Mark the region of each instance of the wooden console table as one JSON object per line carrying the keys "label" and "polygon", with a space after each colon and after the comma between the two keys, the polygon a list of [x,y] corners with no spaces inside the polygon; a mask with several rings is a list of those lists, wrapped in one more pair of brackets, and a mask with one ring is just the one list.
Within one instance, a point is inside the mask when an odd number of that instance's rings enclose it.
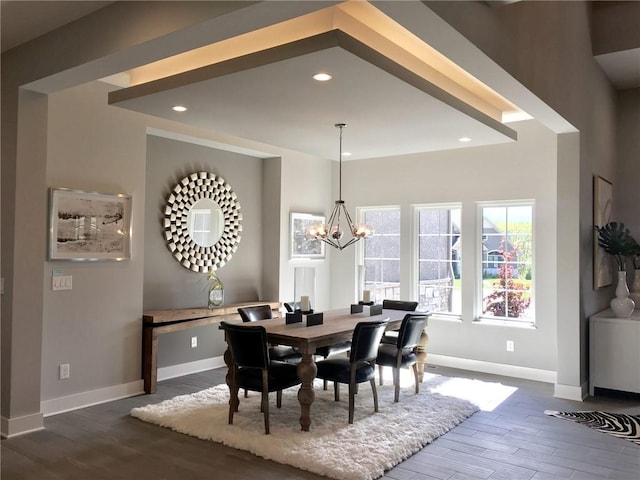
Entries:
{"label": "wooden console table", "polygon": [[[240,319],[236,308],[269,304],[274,311],[279,311],[281,302],[262,302],[256,301],[225,305],[215,309],[199,308],[163,310],[143,312],[142,353],[142,375],[144,382],[144,389],[146,393],[155,393],[157,386],[157,367],[158,341],[159,335],[206,325],[217,324],[223,321],[232,321]],[[274,316],[279,316],[278,312],[274,312]]]}

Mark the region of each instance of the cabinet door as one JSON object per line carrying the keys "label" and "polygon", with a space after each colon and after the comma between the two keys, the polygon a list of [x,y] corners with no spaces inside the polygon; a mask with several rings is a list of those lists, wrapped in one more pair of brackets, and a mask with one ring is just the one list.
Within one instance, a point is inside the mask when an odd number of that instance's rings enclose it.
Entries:
{"label": "cabinet door", "polygon": [[640,392],[640,322],[636,320],[598,319],[593,317],[590,331],[592,382],[594,386],[630,392]]}

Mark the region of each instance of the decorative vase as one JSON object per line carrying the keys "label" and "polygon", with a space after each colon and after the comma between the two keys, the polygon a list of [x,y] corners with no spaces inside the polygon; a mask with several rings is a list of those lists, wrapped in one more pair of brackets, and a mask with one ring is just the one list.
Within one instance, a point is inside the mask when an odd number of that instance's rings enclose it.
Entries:
{"label": "decorative vase", "polygon": [[629,290],[626,281],[626,271],[618,271],[618,281],[616,289],[616,297],[610,301],[611,308],[617,317],[622,318],[626,318],[630,317],[635,307],[634,301],[629,296]]}
{"label": "decorative vase", "polygon": [[208,308],[211,309],[218,307],[222,305],[224,301],[224,285],[222,281],[218,278],[214,271],[210,271],[208,275],[208,279],[210,283],[208,290]]}
{"label": "decorative vase", "polygon": [[636,306],[640,306],[640,269],[634,269],[634,276],[630,291],[629,297],[634,301]]}

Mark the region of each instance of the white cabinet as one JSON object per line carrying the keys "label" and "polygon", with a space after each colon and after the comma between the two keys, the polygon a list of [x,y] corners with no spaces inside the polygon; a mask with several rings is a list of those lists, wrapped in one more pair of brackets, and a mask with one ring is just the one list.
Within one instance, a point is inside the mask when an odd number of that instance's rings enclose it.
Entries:
{"label": "white cabinet", "polygon": [[594,396],[594,389],[597,387],[630,392],[640,393],[640,309],[636,309],[630,318],[617,318],[609,308],[590,317],[589,328],[589,337],[590,395]]}

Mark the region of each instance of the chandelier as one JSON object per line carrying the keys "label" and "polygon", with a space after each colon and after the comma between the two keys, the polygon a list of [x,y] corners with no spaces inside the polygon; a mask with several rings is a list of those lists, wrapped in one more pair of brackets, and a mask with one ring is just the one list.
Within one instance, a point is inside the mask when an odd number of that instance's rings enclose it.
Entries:
{"label": "chandelier", "polygon": [[[373,235],[373,231],[369,225],[363,224],[354,224],[350,216],[342,199],[342,142],[343,130],[347,125],[343,123],[339,123],[334,126],[340,129],[339,141],[339,197],[336,201],[332,212],[327,223],[320,223],[310,226],[307,230],[307,236],[311,239],[318,239],[339,250],[343,249],[363,238],[370,237]],[[348,230],[351,236],[343,244],[344,226],[344,230]]]}

